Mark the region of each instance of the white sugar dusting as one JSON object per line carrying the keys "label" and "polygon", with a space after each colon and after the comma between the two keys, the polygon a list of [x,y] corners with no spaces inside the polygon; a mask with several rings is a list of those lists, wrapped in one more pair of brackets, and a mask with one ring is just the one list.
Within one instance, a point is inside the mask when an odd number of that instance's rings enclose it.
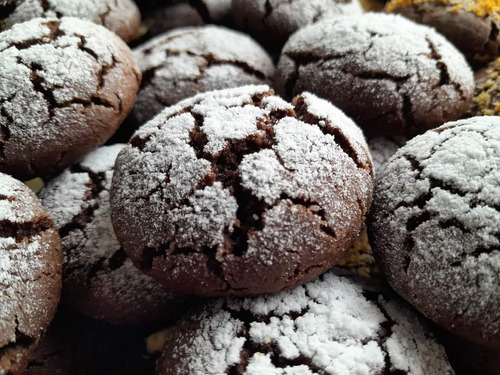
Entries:
{"label": "white sugar dusting", "polygon": [[[326,374],[346,375],[363,374],[370,375],[399,370],[414,374],[441,375],[454,373],[447,360],[445,352],[419,318],[406,306],[395,300],[386,301],[381,295],[371,289],[370,294],[379,297],[375,302],[366,298],[362,286],[347,278],[326,272],[323,277],[290,291],[251,298],[218,300],[190,318],[198,324],[198,328],[180,332],[172,338],[159,362],[160,366],[168,366],[172,358],[180,361],[182,370],[175,373],[195,373],[216,374],[225,373],[241,361],[240,355],[249,347],[257,349],[249,351],[248,364],[242,374],[248,375],[273,374],[287,375],[292,374],[316,374],[319,368]],[[241,316],[245,316],[248,335],[243,334]],[[270,356],[281,359],[282,366],[277,367]],[[384,358],[387,354],[389,362],[387,369]],[[298,360],[299,364],[291,364]]]}

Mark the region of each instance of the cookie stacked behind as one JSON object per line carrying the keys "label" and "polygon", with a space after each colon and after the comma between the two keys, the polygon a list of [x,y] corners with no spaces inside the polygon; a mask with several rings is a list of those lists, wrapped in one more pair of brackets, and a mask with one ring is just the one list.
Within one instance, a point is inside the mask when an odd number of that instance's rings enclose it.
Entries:
{"label": "cookie stacked behind", "polygon": [[3,75],[0,90],[0,170],[21,179],[57,173],[106,141],[115,131],[129,112],[134,102],[141,77],[130,50],[120,38],[102,26],[74,18],[55,20],[38,18],[27,22],[14,25],[11,29],[0,33],[0,71]]}
{"label": "cookie stacked behind", "polygon": [[114,234],[110,218],[109,195],[115,160],[117,155],[124,145],[118,144],[99,148],[52,180],[48,184],[40,193],[43,205],[52,216],[61,236],[64,257],[63,270],[63,302],[82,315],[113,324],[135,324],[175,318],[187,304],[187,299],[165,291],[162,287],[137,269],[121,247]]}

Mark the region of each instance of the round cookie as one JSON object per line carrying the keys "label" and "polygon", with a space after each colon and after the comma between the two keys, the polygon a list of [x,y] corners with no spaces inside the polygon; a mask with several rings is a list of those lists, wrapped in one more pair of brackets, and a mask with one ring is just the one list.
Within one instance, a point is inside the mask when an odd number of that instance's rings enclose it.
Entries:
{"label": "round cookie", "polygon": [[157,364],[156,375],[213,374],[257,375],[264,374],[283,375],[288,374],[307,375],[402,374],[450,375],[454,373],[448,362],[444,349],[439,345],[424,323],[407,305],[377,289],[372,289],[347,277],[342,277],[329,272],[316,280],[288,292],[243,299],[221,299],[213,301],[182,320],[174,329]]}
{"label": "round cookie", "polygon": [[393,156],[395,152],[407,142],[407,138],[402,136],[378,136],[372,138],[368,140],[368,145],[371,155],[374,167],[375,172],[379,173],[387,162]]}
{"label": "round cookie", "polygon": [[61,236],[64,256],[63,269],[63,302],[81,314],[95,319],[115,324],[135,324],[176,317],[186,306],[186,298],[177,296],[164,290],[160,285],[137,269],[121,247],[114,234],[110,218],[109,195],[115,160],[117,155],[124,145],[117,144],[99,148],[49,182],[39,195],[45,208],[53,218]]}
{"label": "round cookie", "polygon": [[134,103],[141,76],[136,67],[131,51],[121,39],[102,26],[74,18],[64,18],[60,20],[36,19],[16,25],[0,34],[0,72],[2,79],[0,90],[0,170],[23,180],[60,171],[106,141],[116,130],[128,113]]}
{"label": "round cookie", "polygon": [[475,81],[476,83],[472,107],[468,110],[468,115],[473,116],[489,115],[500,116],[500,57],[493,61],[485,68],[479,71],[475,75]]}
{"label": "round cookie", "polygon": [[490,346],[500,348],[500,230],[500,117],[484,116],[448,123],[411,140],[394,155],[378,177],[370,222],[372,246],[392,287],[426,316],[445,328],[470,340]]}
{"label": "round cookie", "polygon": [[279,51],[291,35],[300,28],[318,21],[342,15],[354,15],[363,13],[359,0],[296,0],[292,1],[286,0],[233,0],[232,7],[234,23],[238,28],[247,32],[268,48]]}
{"label": "round cookie", "polygon": [[47,214],[34,194],[22,183],[5,174],[0,173],[0,293],[1,297],[0,310],[0,374],[15,375],[22,373],[54,315],[58,304],[61,291],[61,242],[52,220]]}
{"label": "round cookie", "polygon": [[468,109],[472,98],[474,84],[472,72],[460,52],[443,37],[428,27],[416,24],[400,16],[375,13],[368,13],[362,16],[340,17],[305,27],[292,36],[283,49],[278,66],[275,83],[277,92],[288,98],[304,91],[310,91],[329,100],[354,119],[367,135],[393,135],[400,134],[413,135],[458,118]]}
{"label": "round cookie", "polygon": [[471,63],[482,63],[490,61],[500,56],[500,2],[496,0],[390,0],[385,7],[387,12],[396,12],[416,22],[428,25],[434,28],[454,44],[467,58]]}
{"label": "round cookie", "polygon": [[250,84],[261,84],[269,82],[274,74],[274,65],[268,55],[257,43],[247,36],[235,31],[215,26],[207,26],[178,29],[158,37],[133,50],[144,78],[133,111],[134,116],[138,124],[142,124],[153,117],[167,106],[173,105],[181,100],[201,92],[234,87]]}
{"label": "round cookie", "polygon": [[112,221],[119,241],[135,263],[169,289],[183,293],[209,296],[222,295],[252,295],[289,289],[314,278],[331,267],[344,255],[358,235],[371,202],[373,171],[367,147],[361,132],[351,120],[329,103],[305,92],[290,104],[278,97],[266,86],[247,86],[241,88],[216,91],[198,95],[167,109],[137,131],[130,143],[119,155],[117,159],[111,194]]}
{"label": "round cookie", "polygon": [[7,17],[0,21],[0,27],[9,28],[15,24],[25,22],[37,17],[46,18],[51,18],[74,17],[90,21],[94,23],[102,25],[114,32],[125,41],[129,41],[136,37],[141,22],[139,10],[132,0],[73,0],[69,1],[65,0],[19,0],[15,8],[11,10]]}

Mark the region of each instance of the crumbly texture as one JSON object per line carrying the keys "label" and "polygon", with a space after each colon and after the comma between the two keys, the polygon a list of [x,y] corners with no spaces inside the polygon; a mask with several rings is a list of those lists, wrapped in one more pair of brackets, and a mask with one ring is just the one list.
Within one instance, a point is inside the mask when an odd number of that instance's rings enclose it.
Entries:
{"label": "crumbly texture", "polygon": [[391,286],[429,318],[451,331],[482,344],[500,348],[500,226],[500,118],[495,116],[484,116],[448,123],[411,140],[395,154],[377,178],[374,205],[370,222],[372,245]]}
{"label": "crumbly texture", "polygon": [[141,22],[139,10],[132,0],[24,0],[20,0],[7,16],[2,13],[3,20],[0,20],[0,28],[11,28],[14,24],[25,22],[37,17],[46,18],[51,18],[74,17],[90,21],[94,23],[102,25],[114,32],[124,40],[129,41],[136,37]]}
{"label": "crumbly texture", "polygon": [[62,174],[50,181],[40,194],[42,203],[54,220],[61,236],[64,256],[63,271],[63,302],[81,314],[95,319],[115,324],[135,324],[176,317],[186,305],[186,299],[167,292],[160,285],[137,269],[118,242],[113,230],[110,217],[109,194],[116,156],[125,145],[117,144],[99,148],[87,156],[79,163],[66,170]]}
{"label": "crumbly texture", "polygon": [[382,292],[348,278],[328,272],[314,281],[287,292],[250,298],[216,300],[181,321],[174,329],[157,364],[157,375],[217,374],[252,375],[270,374],[277,375],[352,375],[419,374],[434,375],[455,374],[448,362],[444,351],[424,324],[405,304]]}
{"label": "crumbly texture", "polygon": [[248,84],[261,84],[269,82],[274,74],[274,65],[267,53],[254,41],[246,35],[221,27],[211,26],[178,29],[158,37],[137,48],[134,53],[144,77],[133,112],[137,125],[141,125],[153,117],[167,106],[173,105],[182,100],[201,92],[241,86]]}
{"label": "crumbly texture", "polygon": [[344,257],[340,259],[336,266],[337,268],[342,269],[365,278],[374,278],[383,279],[375,260],[368,238],[366,228],[364,228],[352,246]]}
{"label": "crumbly texture", "polygon": [[472,64],[488,62],[500,56],[500,2],[496,0],[390,0],[386,6],[386,12],[396,12],[419,23],[425,24],[433,27],[453,43],[468,59]]}
{"label": "crumbly texture", "polygon": [[9,176],[0,173],[0,293],[1,297],[0,310],[0,375],[16,375],[22,373],[55,313],[61,292],[61,242],[52,220],[47,214],[34,194],[25,185]]}
{"label": "crumbly texture", "polygon": [[475,79],[476,85],[474,95],[473,103],[468,112],[468,116],[480,116],[484,115],[493,116],[500,116],[500,57],[499,57],[485,68],[479,71],[475,75]]}
{"label": "crumbly texture", "polygon": [[342,17],[308,26],[300,30],[291,37],[283,49],[278,66],[275,84],[277,92],[289,98],[303,91],[310,91],[331,101],[355,120],[369,136],[382,135],[414,135],[460,117],[468,108],[471,102],[474,88],[473,73],[462,55],[443,37],[429,27],[418,25],[400,16],[375,13],[368,13],[362,16]]}
{"label": "crumbly texture", "polygon": [[374,167],[376,173],[380,173],[383,167],[399,148],[403,146],[407,142],[407,138],[402,136],[378,136],[372,138],[368,140],[368,144],[372,159]]}
{"label": "crumbly texture", "polygon": [[262,44],[271,49],[279,51],[288,39],[294,32],[303,27],[321,20],[332,18],[341,15],[356,15],[362,13],[362,8],[359,0],[255,0],[251,1],[243,0],[233,0],[232,8],[234,23],[240,29],[251,34]]}
{"label": "crumbly texture", "polygon": [[37,19],[16,25],[0,34],[0,73],[3,83],[0,89],[0,170],[23,180],[60,171],[106,141],[114,132],[129,112],[134,102],[141,77],[130,50],[122,40],[102,26],[74,18],[64,18],[60,20]]}
{"label": "crumbly texture", "polygon": [[371,202],[373,179],[372,165],[362,133],[351,120],[328,102],[305,92],[290,104],[278,97],[266,86],[247,86],[241,88],[215,91],[198,95],[165,110],[138,131],[118,158],[113,181],[111,201],[113,223],[117,237],[136,264],[170,289],[180,292],[204,295],[249,295],[274,292],[293,287],[312,279],[332,266],[343,256],[357,236]]}

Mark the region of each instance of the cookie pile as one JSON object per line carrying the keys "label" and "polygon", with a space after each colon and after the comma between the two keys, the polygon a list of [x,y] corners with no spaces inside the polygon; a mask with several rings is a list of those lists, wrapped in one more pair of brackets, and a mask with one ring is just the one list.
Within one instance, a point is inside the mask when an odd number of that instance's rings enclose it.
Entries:
{"label": "cookie pile", "polygon": [[500,6],[493,0],[162,0],[0,0],[0,375],[90,374],[369,375],[498,374],[500,353],[500,123],[499,110]]}

